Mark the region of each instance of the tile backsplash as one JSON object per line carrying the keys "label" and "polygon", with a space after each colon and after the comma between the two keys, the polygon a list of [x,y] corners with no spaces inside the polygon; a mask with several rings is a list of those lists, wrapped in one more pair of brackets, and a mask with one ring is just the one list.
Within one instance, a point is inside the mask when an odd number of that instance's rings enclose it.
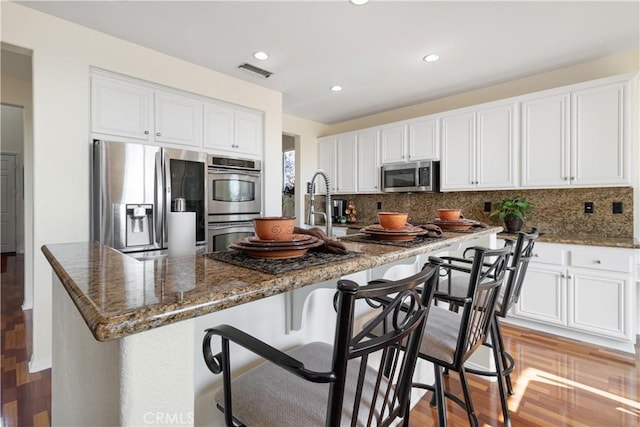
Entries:
{"label": "tile backsplash", "polygon": [[[501,221],[484,210],[485,202],[491,202],[493,210],[504,198],[517,197],[524,197],[534,205],[534,210],[526,217],[525,228],[536,226],[541,232],[584,235],[596,234],[606,237],[633,237],[633,187],[614,187],[610,188],[588,188],[490,191],[435,193],[399,193],[336,195],[334,198],[353,200],[357,208],[358,216],[358,223],[368,224],[377,222],[377,211],[397,211],[409,213],[409,221],[422,222],[437,218],[437,208],[461,208],[465,217],[496,225],[502,225]],[[623,202],[623,214],[612,214],[612,208],[614,202]],[[316,210],[324,210],[324,197],[316,195]],[[585,202],[592,202],[594,207],[593,213],[585,214]],[[308,212],[308,195],[307,206],[304,212]],[[376,208],[380,202],[382,209]]]}

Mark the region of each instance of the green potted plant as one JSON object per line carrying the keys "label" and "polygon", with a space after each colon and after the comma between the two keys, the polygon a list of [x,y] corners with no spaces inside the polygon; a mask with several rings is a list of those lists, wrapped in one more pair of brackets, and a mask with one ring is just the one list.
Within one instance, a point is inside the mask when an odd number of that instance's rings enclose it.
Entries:
{"label": "green potted plant", "polygon": [[533,210],[533,205],[527,201],[524,197],[517,197],[513,198],[509,198],[502,201],[497,209],[491,212],[490,217],[496,216],[500,219],[503,220],[506,230],[513,233],[520,231],[525,220],[526,215]]}

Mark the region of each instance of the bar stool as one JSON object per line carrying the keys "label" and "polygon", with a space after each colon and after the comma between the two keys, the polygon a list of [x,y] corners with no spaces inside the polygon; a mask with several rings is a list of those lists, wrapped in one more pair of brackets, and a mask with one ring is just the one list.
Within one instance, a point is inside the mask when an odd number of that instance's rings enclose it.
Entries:
{"label": "bar stool", "polygon": [[[498,317],[504,318],[519,298],[529,262],[533,255],[533,250],[535,242],[539,235],[537,228],[533,228],[529,233],[519,232],[514,246],[513,241],[507,241],[505,245],[513,247],[507,274],[507,278],[498,295],[495,311],[490,330],[491,343],[485,341],[484,345],[491,347],[495,357],[499,356],[501,363],[501,368],[493,371],[465,368],[466,372],[478,375],[504,378],[508,395],[514,394],[510,375],[514,368],[515,363],[513,358],[505,349],[503,338]],[[463,276],[453,277],[449,274],[446,280],[439,282],[439,292],[445,283],[446,287],[446,293],[451,296],[460,298],[466,294],[468,286],[468,280]],[[510,419],[506,397],[501,396],[501,403],[505,425],[510,425]],[[455,262],[458,266],[466,264],[470,265],[472,261],[466,258],[444,257],[443,262]],[[470,269],[459,268],[457,271],[469,273]],[[437,298],[441,295],[438,291]]]}
{"label": "bar stool", "polygon": [[[470,425],[477,426],[478,424],[466,378],[464,364],[474,351],[485,341],[493,323],[497,297],[505,278],[511,250],[509,246],[498,249],[490,249],[478,247],[472,248],[474,256],[470,266],[466,259],[461,264],[450,258],[447,263],[441,263],[441,269],[449,274],[454,271],[469,272],[466,276],[466,293],[462,296],[455,296],[437,292],[435,297],[450,304],[450,309],[438,304],[432,307],[426,324],[418,357],[434,364],[435,384],[414,383],[413,386],[434,392],[436,405],[438,409],[438,422],[441,427],[447,425],[445,396],[466,410]],[[443,369],[453,369],[459,374],[464,400],[445,390],[443,384]],[[499,376],[502,371],[500,358],[493,355],[498,368]],[[500,394],[504,396],[503,382],[499,380]],[[430,262],[443,262],[443,260],[430,258]]]}
{"label": "bar stool", "polygon": [[[337,426],[346,424],[387,426],[400,419],[408,426],[411,383],[424,326],[438,279],[439,263],[433,263],[412,276],[405,279],[361,286],[350,280],[339,280],[334,304],[337,314],[334,346],[318,342],[307,344],[285,353],[231,326],[223,325],[208,329],[203,340],[203,352],[206,365],[215,374],[223,373],[223,388],[215,397],[219,409],[223,410],[227,426],[238,425],[289,426],[318,425]],[[230,341],[255,353],[268,361],[231,380]],[[355,305],[358,300],[381,300],[376,316],[362,327],[355,329]],[[212,340],[216,336],[221,336],[221,351],[214,355]],[[372,330],[381,329],[381,324],[386,324],[386,333],[373,336]]]}

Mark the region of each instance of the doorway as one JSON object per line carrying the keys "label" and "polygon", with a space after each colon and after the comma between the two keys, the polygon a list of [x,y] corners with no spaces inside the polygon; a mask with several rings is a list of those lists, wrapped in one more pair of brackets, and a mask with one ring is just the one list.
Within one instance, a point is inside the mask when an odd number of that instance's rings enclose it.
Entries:
{"label": "doorway", "polygon": [[[16,185],[16,154],[0,154],[0,253],[4,254],[16,252],[17,244],[17,239],[16,196],[17,192]],[[4,132],[4,116],[2,127]]]}
{"label": "doorway", "polygon": [[289,217],[296,217],[295,187],[296,167],[295,136],[284,134],[282,136],[283,173],[282,194],[282,216]]}

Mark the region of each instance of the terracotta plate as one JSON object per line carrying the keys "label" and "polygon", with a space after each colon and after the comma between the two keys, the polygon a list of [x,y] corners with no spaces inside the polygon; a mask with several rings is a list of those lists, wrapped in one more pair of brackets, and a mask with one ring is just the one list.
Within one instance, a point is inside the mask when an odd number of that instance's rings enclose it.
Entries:
{"label": "terracotta plate", "polygon": [[303,245],[275,246],[251,246],[238,241],[231,242],[229,246],[233,249],[240,250],[246,253],[247,255],[258,258],[282,259],[298,257],[304,255],[308,249],[321,246],[325,243],[324,241],[316,238],[315,241],[311,241],[310,243]]}
{"label": "terracotta plate", "polygon": [[239,242],[247,246],[257,247],[278,246],[296,246],[305,245],[316,242],[318,239],[314,236],[302,234],[292,234],[293,239],[284,241],[282,240],[263,240],[255,236],[251,236],[242,238]]}

